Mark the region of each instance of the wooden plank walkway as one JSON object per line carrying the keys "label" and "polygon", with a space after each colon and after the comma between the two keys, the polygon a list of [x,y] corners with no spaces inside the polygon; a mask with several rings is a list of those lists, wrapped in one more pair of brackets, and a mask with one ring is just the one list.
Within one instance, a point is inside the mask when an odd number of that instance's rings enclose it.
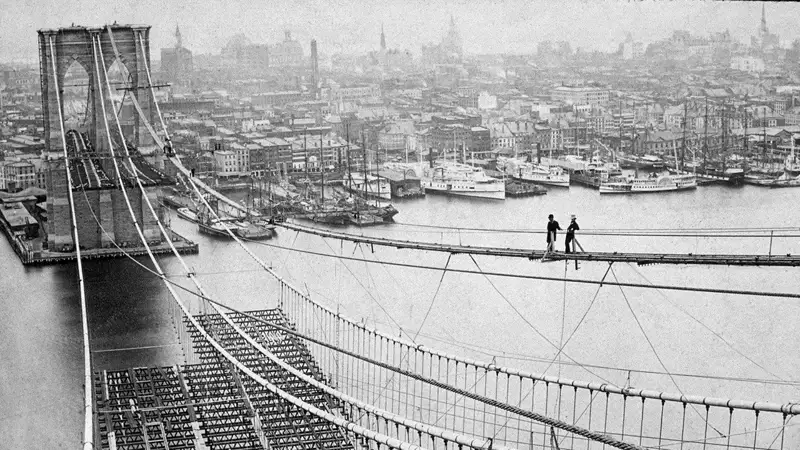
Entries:
{"label": "wooden plank walkway", "polygon": [[791,267],[800,266],[800,255],[697,254],[602,252],[582,252],[566,254],[562,252],[552,252],[546,255],[543,250],[444,244],[419,241],[413,241],[356,235],[300,225],[295,223],[285,222],[278,225],[287,229],[330,238],[365,244],[417,250],[443,252],[453,254],[466,254],[524,258],[547,261],[560,261],[567,260],[635,263],[640,265],[659,264],[750,266],[772,266]]}

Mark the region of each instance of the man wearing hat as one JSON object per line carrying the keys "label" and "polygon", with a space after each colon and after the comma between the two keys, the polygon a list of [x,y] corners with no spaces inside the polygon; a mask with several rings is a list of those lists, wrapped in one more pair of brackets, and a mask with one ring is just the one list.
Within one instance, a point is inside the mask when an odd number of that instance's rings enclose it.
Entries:
{"label": "man wearing hat", "polygon": [[556,230],[562,230],[558,222],[554,220],[553,214],[548,215],[549,220],[547,226],[547,252],[554,251],[554,245],[556,238]]}
{"label": "man wearing hat", "polygon": [[571,222],[567,229],[565,241],[565,247],[566,245],[565,252],[567,253],[571,253],[571,244],[574,238],[575,231],[580,229],[576,221],[576,215],[572,214],[571,217]]}

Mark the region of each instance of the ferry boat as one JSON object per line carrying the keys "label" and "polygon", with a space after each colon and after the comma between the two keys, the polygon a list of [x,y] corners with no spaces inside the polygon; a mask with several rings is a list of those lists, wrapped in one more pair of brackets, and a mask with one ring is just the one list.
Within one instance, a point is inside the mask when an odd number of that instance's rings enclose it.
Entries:
{"label": "ferry boat", "polygon": [[365,175],[362,173],[356,173],[354,172],[350,174],[350,180],[345,180],[345,184],[352,192],[362,193],[366,192],[366,195],[383,199],[390,200],[391,198],[391,186],[387,179],[369,174],[366,175],[366,183],[365,180]]}
{"label": "ferry boat", "polygon": [[601,194],[649,193],[693,189],[697,187],[696,177],[692,174],[664,175],[654,175],[644,178],[633,177],[602,183],[599,188]]}
{"label": "ferry boat", "polygon": [[552,186],[565,187],[569,188],[570,180],[570,174],[560,167],[543,165],[524,162],[511,158],[498,158],[498,168],[502,167],[506,174],[517,180]]}
{"label": "ferry boat", "polygon": [[593,157],[592,159],[586,166],[587,171],[593,172],[599,174],[605,174],[609,178],[613,177],[622,176],[623,174],[622,170],[618,162],[612,162],[604,161],[597,157]]}
{"label": "ferry boat", "polygon": [[438,193],[461,196],[504,200],[505,196],[505,181],[487,176],[481,168],[457,163],[447,162],[428,169],[421,178],[421,184],[426,192]]}

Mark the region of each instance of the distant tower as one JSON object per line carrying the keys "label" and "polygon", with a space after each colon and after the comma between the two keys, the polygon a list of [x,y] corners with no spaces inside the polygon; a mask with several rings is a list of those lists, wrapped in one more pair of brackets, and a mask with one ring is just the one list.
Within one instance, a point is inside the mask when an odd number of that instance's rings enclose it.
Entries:
{"label": "distant tower", "polygon": [[180,30],[178,25],[176,22],[176,29],[175,33],[176,41],[176,47],[174,48],[182,48],[182,38]]}
{"label": "distant tower", "polygon": [[761,31],[765,36],[768,32],[765,13],[765,4],[762,3],[762,10],[761,27]]}
{"label": "distant tower", "polygon": [[318,93],[320,85],[318,62],[317,40],[313,39],[311,41],[311,51],[312,73],[313,71],[312,80],[313,85],[312,88],[312,93],[317,100],[319,97]]}
{"label": "distant tower", "polygon": [[381,26],[380,45],[381,51],[386,51],[386,42],[385,37],[383,23]]}
{"label": "distant tower", "polygon": [[457,29],[453,15],[451,13],[450,27],[446,35],[443,40],[442,45],[443,48],[447,53],[457,55],[459,61],[463,55],[462,41],[459,33]]}

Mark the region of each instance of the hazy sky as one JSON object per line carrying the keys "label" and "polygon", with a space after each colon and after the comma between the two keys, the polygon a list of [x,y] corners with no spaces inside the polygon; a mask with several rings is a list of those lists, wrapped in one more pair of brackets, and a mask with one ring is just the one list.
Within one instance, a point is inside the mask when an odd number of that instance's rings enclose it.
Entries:
{"label": "hazy sky", "polygon": [[[615,50],[629,31],[635,39],[648,43],[669,35],[674,29],[687,29],[700,34],[729,29],[736,39],[747,42],[760,23],[762,2],[659,1],[530,1],[386,0],[382,1],[356,0],[217,0],[195,1],[149,0],[114,0],[101,2],[84,0],[0,0],[0,60],[37,60],[36,29],[57,28],[72,24],[93,25],[113,22],[151,24],[151,45],[156,59],[160,57],[157,49],[173,45],[176,22],[180,26],[185,46],[197,53],[217,53],[231,35],[244,32],[255,43],[273,43],[282,39],[284,29],[290,29],[308,52],[310,38],[317,38],[322,53],[331,53],[340,49],[361,51],[378,48],[381,23],[385,25],[388,47],[417,51],[422,43],[438,42],[448,27],[450,14],[454,16],[464,42],[465,51],[471,53],[532,52],[541,40],[568,40],[573,48]],[[780,36],[782,42],[790,42],[799,36],[800,2],[767,2],[768,28]]]}

